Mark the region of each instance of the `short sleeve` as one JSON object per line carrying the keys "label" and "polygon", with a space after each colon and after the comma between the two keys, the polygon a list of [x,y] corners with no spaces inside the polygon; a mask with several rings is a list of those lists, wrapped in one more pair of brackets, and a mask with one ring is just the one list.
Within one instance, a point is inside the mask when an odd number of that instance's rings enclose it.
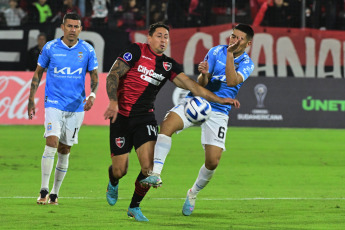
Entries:
{"label": "short sleeve", "polygon": [[[47,68],[49,66],[50,60],[50,49],[47,49],[48,45],[48,42],[43,48],[40,53],[38,59],[38,65],[42,67],[43,68]],[[50,45],[49,47],[51,47]]]}
{"label": "short sleeve", "polygon": [[244,82],[254,70],[254,65],[252,61],[251,60],[247,54],[244,59],[243,59],[239,65],[238,69],[235,71],[242,75],[243,79]]}
{"label": "short sleeve", "polygon": [[98,61],[96,55],[96,53],[94,49],[92,49],[89,54],[88,67],[88,71],[91,71],[98,68]]}
{"label": "short sleeve", "polygon": [[171,75],[169,80],[171,81],[178,75],[183,72],[183,70],[182,66],[173,59],[171,59],[171,64],[172,66],[171,71]]}
{"label": "short sleeve", "polygon": [[141,51],[140,46],[135,43],[133,43],[128,47],[119,55],[118,59],[122,60],[123,61],[131,67],[133,67],[138,60],[139,60],[141,55]]}

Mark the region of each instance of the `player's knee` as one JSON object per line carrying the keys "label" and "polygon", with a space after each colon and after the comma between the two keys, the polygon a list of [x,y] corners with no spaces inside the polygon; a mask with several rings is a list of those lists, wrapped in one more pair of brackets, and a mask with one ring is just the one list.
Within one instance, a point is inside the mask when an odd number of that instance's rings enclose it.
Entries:
{"label": "player's knee", "polygon": [[62,144],[60,141],[58,148],[58,152],[62,154],[69,154],[70,152],[71,146],[66,146],[68,145]]}
{"label": "player's knee", "polygon": [[215,170],[217,167],[219,163],[219,159],[216,160],[208,161],[205,162],[205,167],[209,170]]}
{"label": "player's knee", "polygon": [[46,138],[46,145],[53,148],[57,148],[58,146],[58,138],[56,137],[50,136]]}

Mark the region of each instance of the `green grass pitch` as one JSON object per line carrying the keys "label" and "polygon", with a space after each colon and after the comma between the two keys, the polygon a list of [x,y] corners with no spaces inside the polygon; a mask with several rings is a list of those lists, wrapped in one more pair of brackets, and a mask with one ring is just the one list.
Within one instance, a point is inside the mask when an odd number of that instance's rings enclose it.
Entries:
{"label": "green grass pitch", "polygon": [[[146,223],[140,223],[128,218],[126,214],[134,188],[134,181],[139,172],[139,166],[136,154],[131,152],[128,173],[120,182],[118,203],[112,207],[107,204],[105,197],[106,186],[108,181],[107,170],[110,163],[108,127],[83,126],[79,134],[79,144],[72,148],[68,172],[61,188],[58,206],[43,206],[35,204],[41,182],[40,163],[44,147],[43,126],[0,126],[0,229],[266,229],[323,229],[328,230],[345,229],[345,130],[327,129],[250,128],[229,127],[227,135],[227,151],[223,153],[222,159],[214,176],[206,188],[199,193],[194,212],[190,217],[183,216],[181,212],[187,190],[194,182],[204,159],[204,155],[200,142],[200,127],[191,128],[173,137],[173,147],[167,158],[162,176],[163,187],[150,190],[141,205],[143,213],[150,221]],[[52,188],[53,174],[50,187]]]}

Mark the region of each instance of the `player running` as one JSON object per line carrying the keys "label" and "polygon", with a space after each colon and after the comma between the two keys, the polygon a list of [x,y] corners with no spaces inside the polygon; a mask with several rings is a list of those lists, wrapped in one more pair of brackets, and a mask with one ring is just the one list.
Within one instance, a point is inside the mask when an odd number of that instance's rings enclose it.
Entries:
{"label": "player running", "polygon": [[104,114],[105,119],[110,119],[110,144],[112,164],[109,168],[109,181],[106,194],[107,201],[111,205],[115,205],[118,199],[119,180],[126,175],[128,168],[128,159],[129,153],[133,146],[137,154],[141,168],[138,176],[135,182],[135,190],[127,212],[128,217],[133,217],[138,221],[149,221],[143,214],[139,206],[150,187],[142,186],[139,182],[148,176],[148,173],[152,170],[154,145],[155,145],[158,133],[157,123],[154,113],[154,102],[157,94],[164,84],[169,80],[179,87],[190,90],[193,94],[203,97],[208,100],[222,104],[238,104],[237,100],[219,97],[202,87],[183,73],[182,70],[175,60],[163,54],[167,48],[169,39],[169,27],[161,23],[157,23],[150,26],[147,38],[148,44],[138,43],[133,43],[121,54],[114,63],[107,77],[107,93],[110,101],[109,105]]}
{"label": "player running", "polygon": [[[210,49],[203,62],[199,64],[198,69],[200,73],[198,77],[198,83],[217,95],[221,97],[226,97],[235,98],[244,81],[247,79],[254,69],[254,64],[246,52],[245,49],[251,45],[254,32],[250,26],[243,24],[239,24],[234,28],[230,38],[229,45],[219,45]],[[218,103],[210,102],[212,109],[210,117],[201,125],[202,133],[201,140],[205,153],[205,161],[200,170],[197,178],[192,188],[187,191],[187,196],[182,211],[184,215],[189,216],[194,211],[196,196],[208,183],[211,179],[219,163],[223,151],[225,151],[225,143],[228,124],[228,114],[231,109],[231,105],[222,105]],[[178,133],[194,124],[188,121],[184,113],[184,100],[179,105],[170,110],[166,118],[161,125],[154,152],[154,163],[152,175],[140,181],[142,184],[157,187],[163,184],[160,176],[165,160],[171,148],[171,136],[176,132]],[[186,96],[191,97],[196,94],[192,92]]]}
{"label": "player running", "polygon": [[[59,190],[68,168],[70,150],[73,145],[78,143],[78,134],[84,118],[84,111],[90,110],[93,105],[98,87],[98,76],[97,72],[98,64],[95,52],[92,46],[78,37],[82,29],[80,17],[74,13],[68,13],[64,16],[61,28],[64,33],[63,37],[48,42],[43,48],[39,57],[37,67],[33,76],[28,104],[28,114],[30,121],[35,114],[35,95],[44,72],[45,68],[47,68],[46,84],[45,89],[45,123],[44,121],[46,144],[42,158],[41,165],[42,180],[41,185],[40,195],[37,200],[37,204],[58,204],[58,199]],[[56,151],[58,152],[58,158],[55,171],[55,178],[53,187],[49,195],[49,181],[54,162]],[[91,83],[91,92],[89,97],[85,99],[85,79],[86,71],[90,71]]]}

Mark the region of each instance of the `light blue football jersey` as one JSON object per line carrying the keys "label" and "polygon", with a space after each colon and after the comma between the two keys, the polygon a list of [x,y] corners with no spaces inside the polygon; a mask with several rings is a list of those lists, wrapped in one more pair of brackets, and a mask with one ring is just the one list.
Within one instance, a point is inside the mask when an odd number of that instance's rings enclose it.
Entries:
{"label": "light blue football jersey", "polygon": [[38,65],[44,68],[47,68],[45,92],[45,108],[53,107],[63,111],[74,112],[79,112],[83,111],[83,101],[85,98],[85,79],[86,71],[91,71],[98,68],[98,61],[93,47],[88,43],[80,39],[79,39],[77,44],[70,48],[64,44],[60,37],[47,43],[43,48],[38,60]]}
{"label": "light blue football jersey", "polygon": [[[240,56],[235,58],[234,61],[236,72],[242,75],[244,79],[244,81],[236,86],[232,87],[227,86],[226,79],[225,71],[227,52],[228,45],[219,45],[210,49],[205,57],[204,61],[208,61],[209,67],[209,72],[212,76],[205,88],[206,88],[218,96],[224,98],[235,98],[239,90],[243,83],[249,76],[254,70],[254,65],[248,54],[245,52]],[[220,112],[226,114],[228,114],[231,109],[231,105],[223,105],[216,103],[210,102],[213,111]],[[193,96],[190,92],[187,97]]]}

